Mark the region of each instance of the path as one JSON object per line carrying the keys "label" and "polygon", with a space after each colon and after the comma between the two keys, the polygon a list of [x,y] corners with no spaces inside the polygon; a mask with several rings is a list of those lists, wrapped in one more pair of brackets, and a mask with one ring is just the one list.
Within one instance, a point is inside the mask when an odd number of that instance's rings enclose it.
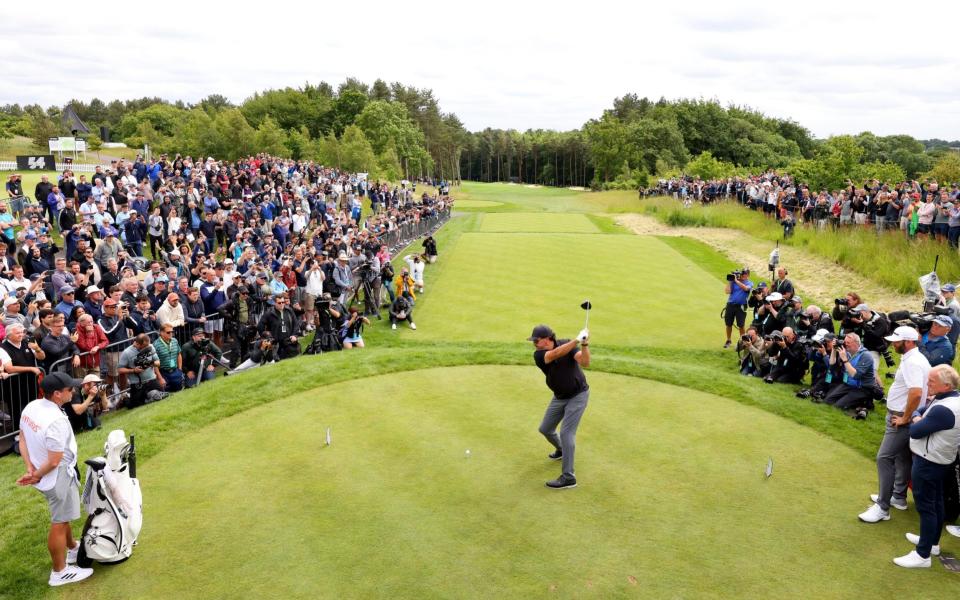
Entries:
{"label": "path", "polygon": [[[832,299],[851,291],[857,291],[871,307],[884,312],[896,310],[919,310],[922,299],[918,286],[916,295],[902,294],[891,290],[843,266],[791,246],[781,246],[781,263],[789,269],[789,277],[799,291],[800,295],[829,305],[820,308],[832,308]],[[771,248],[770,242],[757,239],[739,230],[718,228],[670,227],[647,215],[629,214],[616,217],[617,222],[637,234],[689,237],[703,242],[724,254],[737,264],[749,265],[753,269],[765,269]],[[769,273],[765,271],[754,276],[754,280],[768,280]],[[805,300],[804,305],[812,303]]]}

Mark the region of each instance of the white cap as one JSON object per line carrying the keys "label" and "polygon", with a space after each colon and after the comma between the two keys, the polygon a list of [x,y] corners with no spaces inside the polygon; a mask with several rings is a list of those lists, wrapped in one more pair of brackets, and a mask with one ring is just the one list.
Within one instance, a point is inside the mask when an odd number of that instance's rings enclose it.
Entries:
{"label": "white cap", "polygon": [[102,290],[95,285],[90,285],[85,289],[85,293],[88,295],[95,293],[102,292]]}
{"label": "white cap", "polygon": [[917,341],[919,338],[919,334],[917,330],[908,326],[900,326],[895,329],[892,335],[886,336],[884,339],[891,342],[902,341]]}
{"label": "white cap", "polygon": [[94,374],[88,374],[82,379],[82,384],[93,383],[99,383],[103,380],[98,376]]}
{"label": "white cap", "polygon": [[782,300],[783,298],[782,294],[778,292],[774,292],[769,294],[763,299],[773,302],[772,301]]}

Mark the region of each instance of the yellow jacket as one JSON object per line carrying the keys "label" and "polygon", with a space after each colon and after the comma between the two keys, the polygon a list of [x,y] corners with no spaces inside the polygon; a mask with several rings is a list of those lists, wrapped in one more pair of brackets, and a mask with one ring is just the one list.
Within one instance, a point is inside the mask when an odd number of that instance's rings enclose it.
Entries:
{"label": "yellow jacket", "polygon": [[409,274],[407,275],[399,274],[395,280],[395,292],[397,296],[404,295],[405,292],[409,296],[415,301],[416,299],[414,291],[414,287],[415,283],[413,278]]}

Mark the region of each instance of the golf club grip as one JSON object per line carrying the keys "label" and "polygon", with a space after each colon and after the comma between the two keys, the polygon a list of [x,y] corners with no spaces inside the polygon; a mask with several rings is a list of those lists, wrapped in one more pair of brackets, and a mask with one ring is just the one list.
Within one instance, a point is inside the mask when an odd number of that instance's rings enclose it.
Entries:
{"label": "golf club grip", "polygon": [[129,472],[129,476],[132,478],[136,478],[136,458],[135,439],[135,435],[131,434],[130,439],[130,449],[128,454]]}

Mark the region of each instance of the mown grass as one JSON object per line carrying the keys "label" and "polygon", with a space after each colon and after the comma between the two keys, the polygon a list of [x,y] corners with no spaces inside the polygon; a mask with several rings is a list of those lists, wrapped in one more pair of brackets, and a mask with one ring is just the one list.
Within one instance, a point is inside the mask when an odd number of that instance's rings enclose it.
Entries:
{"label": "mown grass", "polygon": [[[865,531],[842,501],[825,502],[815,489],[828,489],[832,499],[858,500],[874,479],[869,460],[804,428],[711,394],[628,377],[590,373],[591,401],[578,436],[577,461],[580,489],[558,497],[541,485],[559,469],[544,457],[550,448],[535,430],[546,399],[539,372],[530,367],[474,366],[413,371],[344,382],[287,397],[224,420],[188,436],[140,469],[155,501],[135,559],[138,576],[131,579],[126,569],[104,569],[68,596],[103,598],[319,597],[326,598],[425,597],[475,598],[560,596],[608,598],[641,594],[653,597],[701,597],[709,586],[720,586],[731,597],[797,597],[852,596],[867,588],[891,596],[900,584],[881,569],[864,569],[848,558],[850,538],[861,542],[860,559],[884,563],[904,545],[882,525]],[[925,576],[927,591],[952,585],[952,575],[943,570]],[[773,480],[760,475],[769,455],[776,460]],[[323,447],[325,427],[332,426],[334,445]],[[268,441],[284,440],[278,452],[263,452]],[[196,457],[216,457],[216,470]],[[577,568],[561,568],[572,556]]]}
{"label": "mown grass", "polygon": [[718,227],[742,230],[757,238],[776,241],[805,250],[851,269],[885,286],[903,293],[916,293],[918,289],[918,277],[931,271],[936,257],[940,256],[937,269],[942,281],[960,281],[960,253],[943,243],[922,239],[910,240],[898,230],[885,232],[879,235],[872,227],[851,226],[835,231],[829,229],[822,231],[801,226],[796,228],[793,236],[784,241],[782,228],[778,223],[733,202],[723,202],[706,206],[695,205],[685,210],[673,198],[662,197],[645,200],[642,212],[653,216],[665,224],[676,227]]}
{"label": "mown grass", "polygon": [[[45,155],[49,153],[48,147],[37,148],[29,137],[15,136],[9,139],[0,140],[0,161],[14,160],[19,155]],[[104,162],[108,163],[112,157],[118,157],[133,160],[141,150],[130,148],[105,148],[99,152],[87,151],[86,158],[80,153],[77,162],[96,164]]]}

